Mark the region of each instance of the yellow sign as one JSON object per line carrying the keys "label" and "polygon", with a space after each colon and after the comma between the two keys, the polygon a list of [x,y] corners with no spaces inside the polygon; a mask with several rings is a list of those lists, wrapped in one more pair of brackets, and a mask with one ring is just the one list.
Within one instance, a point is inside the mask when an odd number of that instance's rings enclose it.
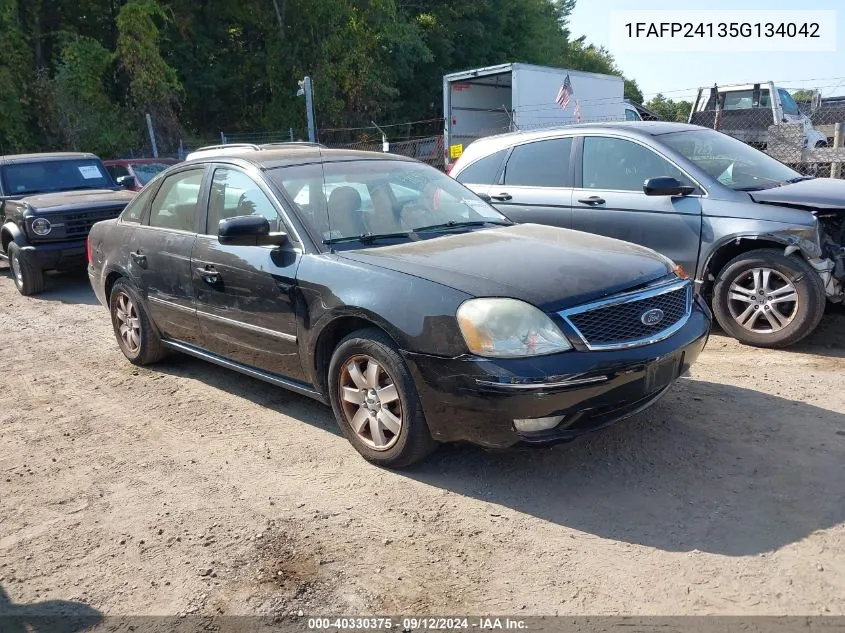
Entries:
{"label": "yellow sign", "polygon": [[456,145],[451,145],[449,149],[450,149],[450,158],[455,159],[459,158],[462,154],[463,150],[463,144],[458,144]]}

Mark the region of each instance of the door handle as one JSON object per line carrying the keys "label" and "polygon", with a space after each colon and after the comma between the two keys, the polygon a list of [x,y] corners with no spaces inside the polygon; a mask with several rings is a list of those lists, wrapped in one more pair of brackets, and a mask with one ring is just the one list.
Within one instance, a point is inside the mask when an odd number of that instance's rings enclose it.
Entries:
{"label": "door handle", "polygon": [[199,267],[195,269],[198,274],[204,279],[204,281],[211,285],[217,284],[219,281],[219,272],[212,266],[208,266],[206,267]]}
{"label": "door handle", "polygon": [[147,264],[147,259],[140,249],[130,253],[130,258],[137,264],[142,268],[146,268]]}
{"label": "door handle", "polygon": [[605,199],[598,196],[591,196],[587,198],[579,199],[578,200],[580,203],[593,206],[594,205],[598,205],[605,204]]}
{"label": "door handle", "polygon": [[512,196],[506,192],[503,192],[497,195],[491,195],[490,198],[494,200],[501,201],[508,201],[512,199]]}

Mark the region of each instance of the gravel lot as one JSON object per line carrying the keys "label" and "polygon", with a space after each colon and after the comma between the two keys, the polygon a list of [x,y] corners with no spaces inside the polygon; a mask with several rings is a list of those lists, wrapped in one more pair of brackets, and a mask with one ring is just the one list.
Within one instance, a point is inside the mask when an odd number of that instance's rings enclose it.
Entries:
{"label": "gravel lot", "polygon": [[97,304],[84,276],[50,277],[47,293],[34,299],[19,296],[4,266],[0,280],[0,588],[16,606],[54,599],[81,602],[106,614],[224,613],[229,614],[453,614],[845,614],[845,317],[841,311],[827,315],[820,332],[791,351],[754,350],[716,334],[691,375],[650,411],[589,438],[547,449],[488,452],[469,446],[444,446],[429,462],[399,474],[367,465],[339,434],[328,407],[191,358],[175,356],[146,370],[125,362],[114,340],[106,311]]}

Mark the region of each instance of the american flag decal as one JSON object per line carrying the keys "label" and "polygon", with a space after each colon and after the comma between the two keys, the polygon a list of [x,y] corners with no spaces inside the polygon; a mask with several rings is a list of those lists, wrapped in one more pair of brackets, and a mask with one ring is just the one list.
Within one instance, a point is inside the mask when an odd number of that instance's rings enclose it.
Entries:
{"label": "american flag decal", "polygon": [[555,101],[560,107],[565,109],[568,105],[572,96],[573,92],[569,76],[567,73],[564,81],[557,94]]}

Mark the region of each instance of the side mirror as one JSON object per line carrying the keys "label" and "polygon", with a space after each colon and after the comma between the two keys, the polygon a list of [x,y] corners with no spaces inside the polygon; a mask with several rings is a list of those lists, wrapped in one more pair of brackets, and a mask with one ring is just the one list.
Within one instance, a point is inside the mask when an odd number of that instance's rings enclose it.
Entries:
{"label": "side mirror", "polygon": [[130,190],[134,190],[137,186],[137,182],[135,177],[128,175],[117,177],[116,182],[122,188]]}
{"label": "side mirror", "polygon": [[695,187],[687,185],[683,185],[680,181],[672,177],[656,177],[645,180],[643,187],[644,193],[649,196],[685,196],[695,192]]}
{"label": "side mirror", "polygon": [[218,239],[221,244],[249,246],[282,246],[287,240],[287,234],[283,232],[271,233],[269,221],[261,215],[250,215],[246,216],[238,216],[221,220],[218,226]]}

